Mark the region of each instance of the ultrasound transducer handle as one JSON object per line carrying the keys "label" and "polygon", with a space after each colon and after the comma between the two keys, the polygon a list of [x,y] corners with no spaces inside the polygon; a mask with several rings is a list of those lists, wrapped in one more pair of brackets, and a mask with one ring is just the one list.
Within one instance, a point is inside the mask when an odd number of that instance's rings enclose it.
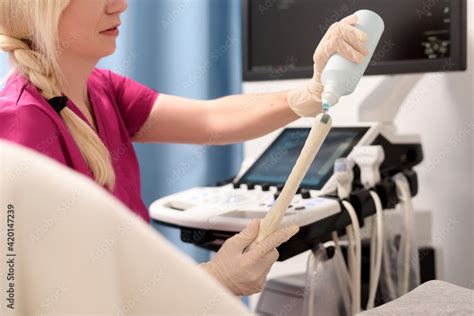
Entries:
{"label": "ultrasound transducer handle", "polygon": [[320,113],[315,119],[313,125],[298,159],[289,176],[282,191],[270,210],[262,220],[260,224],[259,234],[257,238],[257,242],[261,241],[266,237],[278,229],[282,221],[284,215],[295,195],[302,181],[309,169],[316,155],[320,149],[332,126],[332,120],[329,114],[325,113]]}

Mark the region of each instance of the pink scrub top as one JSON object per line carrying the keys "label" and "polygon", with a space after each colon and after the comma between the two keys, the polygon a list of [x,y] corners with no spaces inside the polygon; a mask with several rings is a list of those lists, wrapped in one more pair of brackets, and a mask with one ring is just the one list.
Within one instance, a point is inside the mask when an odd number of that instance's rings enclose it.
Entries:
{"label": "pink scrub top", "polygon": [[[150,113],[153,106],[159,94],[155,91],[128,78],[120,76],[110,71],[95,69],[88,80],[88,91],[97,126],[99,137],[109,150],[116,175],[116,183],[112,194],[128,207],[148,222],[149,218],[148,211],[141,197],[141,182],[138,161],[132,143],[132,137],[140,130]],[[28,147],[50,157],[71,168],[93,179],[93,176],[88,166],[67,127],[59,115],[39,92],[24,76],[17,74],[8,79],[5,87],[0,93],[0,138]],[[83,114],[72,102],[68,100],[67,107],[77,114],[80,118],[90,125]]]}

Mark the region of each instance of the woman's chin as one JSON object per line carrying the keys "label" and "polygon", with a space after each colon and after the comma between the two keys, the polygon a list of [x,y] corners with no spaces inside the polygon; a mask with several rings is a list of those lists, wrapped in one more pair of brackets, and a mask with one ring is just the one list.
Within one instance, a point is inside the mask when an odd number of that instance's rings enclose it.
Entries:
{"label": "woman's chin", "polygon": [[116,50],[116,45],[114,42],[114,44],[107,47],[104,47],[101,51],[101,57],[104,57],[112,55]]}

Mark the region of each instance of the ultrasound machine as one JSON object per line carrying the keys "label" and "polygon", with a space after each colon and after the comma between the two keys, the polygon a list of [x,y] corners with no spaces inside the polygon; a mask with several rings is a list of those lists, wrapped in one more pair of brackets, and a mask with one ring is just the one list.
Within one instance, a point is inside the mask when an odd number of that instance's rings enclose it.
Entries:
{"label": "ultrasound machine", "polygon": [[[409,180],[411,193],[415,196],[418,190],[416,172],[412,169],[424,159],[419,135],[399,135],[392,123],[402,103],[425,72],[466,70],[466,0],[442,0],[425,9],[422,0],[406,0],[387,3],[373,0],[362,0],[353,2],[326,0],[317,1],[309,0],[290,1],[278,0],[271,6],[266,6],[266,0],[247,0],[243,2],[244,30],[244,81],[306,78],[312,75],[312,64],[303,57],[313,50],[314,41],[326,31],[302,27],[316,20],[324,22],[338,10],[346,10],[345,15],[363,8],[371,9],[381,15],[386,24],[386,30],[366,74],[389,74],[360,107],[360,122],[349,125],[339,125],[336,121],[286,213],[282,225],[295,223],[301,227],[299,233],[278,248],[281,261],[312,248],[316,244],[330,239],[331,232],[341,230],[351,222],[335,193],[336,185],[333,175],[334,162],[341,157],[350,157],[356,146],[382,145],[386,157],[379,169],[383,179],[377,188],[385,209],[393,208],[397,201],[395,189],[389,178],[402,171]],[[156,222],[180,229],[182,240],[206,249],[217,250],[225,240],[245,228],[251,219],[264,217],[280,192],[301,150],[310,128],[286,128],[255,161],[251,166],[242,170],[236,177],[214,187],[197,187],[159,199],[150,206],[151,217]],[[366,191],[357,183],[358,171],[355,166],[355,186],[350,198],[361,220],[374,214],[374,206]],[[294,40],[295,33],[301,34],[301,45],[281,46],[282,42]],[[296,63],[279,72],[288,62],[287,56],[296,56]],[[387,51],[382,43],[391,43],[393,48]],[[285,18],[288,23],[277,23]],[[415,73],[420,75],[398,75]]]}
{"label": "ultrasound machine", "polygon": [[[309,128],[286,128],[250,167],[230,183],[215,187],[198,187],[165,197],[154,202],[150,207],[151,217],[161,223],[180,228],[182,240],[207,249],[216,250],[226,239],[243,230],[252,219],[264,217],[280,192],[303,146],[309,132]],[[279,248],[280,256],[279,260],[284,260],[309,249],[316,243],[323,241],[336,227],[341,229],[348,224],[349,219],[341,215],[341,207],[337,198],[330,195],[335,189],[335,182],[333,178],[333,165],[337,158],[350,156],[354,147],[360,145],[383,145],[387,158],[380,168],[383,175],[391,176],[401,171],[408,171],[422,160],[423,156],[419,138],[415,135],[395,135],[378,123],[368,123],[351,126],[333,128],[328,136],[285,215],[282,225],[297,224],[301,227],[300,232]],[[369,207],[363,217],[373,214],[374,210]],[[412,175],[413,181],[413,193],[416,193],[416,178]]]}

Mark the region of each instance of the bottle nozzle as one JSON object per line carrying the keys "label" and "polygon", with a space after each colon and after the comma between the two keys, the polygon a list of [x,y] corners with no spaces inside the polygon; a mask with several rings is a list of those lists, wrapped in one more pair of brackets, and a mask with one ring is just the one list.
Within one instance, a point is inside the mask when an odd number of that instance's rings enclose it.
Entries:
{"label": "bottle nozzle", "polygon": [[325,101],[322,105],[323,113],[327,113],[329,110],[330,106],[331,105],[326,102]]}
{"label": "bottle nozzle", "polygon": [[337,84],[334,82],[330,82],[330,83],[326,85],[321,97],[322,99],[322,103],[323,111],[326,112],[330,109],[329,108],[337,104],[342,93],[340,93]]}

